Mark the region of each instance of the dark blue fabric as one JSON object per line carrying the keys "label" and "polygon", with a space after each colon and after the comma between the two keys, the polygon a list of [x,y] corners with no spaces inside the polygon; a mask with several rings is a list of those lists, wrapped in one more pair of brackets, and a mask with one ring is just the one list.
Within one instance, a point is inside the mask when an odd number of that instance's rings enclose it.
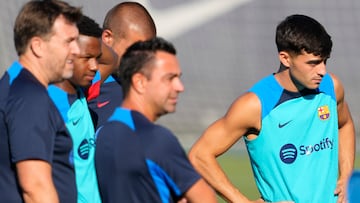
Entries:
{"label": "dark blue fabric", "polygon": [[112,114],[116,108],[120,106],[123,100],[122,87],[114,80],[112,76],[108,76],[110,77],[100,86],[100,92],[99,96],[95,98],[88,101],[88,105],[91,112],[92,118],[93,116],[94,126],[97,128],[104,124]]}
{"label": "dark blue fabric", "polygon": [[5,120],[5,108],[9,90],[10,86],[14,79],[18,76],[19,72],[22,68],[18,62],[15,62],[4,74],[0,80],[0,172],[0,193],[1,201],[8,202],[23,202],[22,197],[20,194],[20,187],[17,181],[17,178],[14,166],[11,162],[10,157],[9,140],[7,128]]}
{"label": "dark blue fabric", "polygon": [[[0,149],[0,159],[1,175],[7,178],[0,178],[0,193],[1,201],[6,202],[23,202],[21,195],[21,191],[18,184],[15,169],[15,165],[18,161],[33,159],[43,160],[51,164],[52,168],[53,180],[61,202],[76,202],[77,197],[76,193],[75,176],[73,166],[69,161],[72,144],[71,138],[58,111],[49,97],[46,90],[28,70],[22,69],[16,77],[5,74],[0,83],[0,89],[8,89],[8,95],[1,95],[2,120],[6,125],[2,124],[1,128],[0,139],[1,146]],[[10,85],[10,81],[14,82]]]}
{"label": "dark blue fabric", "polygon": [[186,154],[177,139],[170,131],[163,127],[154,124],[148,120],[140,113],[120,108],[117,108],[108,123],[104,124],[98,131],[97,144],[95,159],[96,167],[101,196],[104,202],[163,202],[176,202],[200,177],[188,160]]}

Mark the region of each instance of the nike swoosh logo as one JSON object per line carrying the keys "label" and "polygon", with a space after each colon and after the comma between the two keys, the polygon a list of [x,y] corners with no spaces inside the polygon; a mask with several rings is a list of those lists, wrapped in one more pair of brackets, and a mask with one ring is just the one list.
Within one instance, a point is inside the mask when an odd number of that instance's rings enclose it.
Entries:
{"label": "nike swoosh logo", "polygon": [[292,121],[291,119],[290,121],[288,121],[282,124],[280,122],[278,125],[279,128],[283,128],[284,127]]}
{"label": "nike swoosh logo", "polygon": [[74,126],[77,125],[80,120],[79,118],[78,120],[74,121],[72,121],[72,123]]}
{"label": "nike swoosh logo", "polygon": [[108,104],[110,101],[106,101],[104,102],[97,102],[97,107],[100,108],[101,108]]}
{"label": "nike swoosh logo", "polygon": [[156,24],[158,35],[166,38],[171,40],[191,30],[204,24],[217,17],[229,12],[237,7],[246,3],[250,2],[252,0],[227,0],[223,1],[217,0],[198,0],[189,2],[174,6],[170,8],[164,9],[156,9],[152,7],[149,0],[144,0],[142,1],[138,1],[142,4],[148,9]]}

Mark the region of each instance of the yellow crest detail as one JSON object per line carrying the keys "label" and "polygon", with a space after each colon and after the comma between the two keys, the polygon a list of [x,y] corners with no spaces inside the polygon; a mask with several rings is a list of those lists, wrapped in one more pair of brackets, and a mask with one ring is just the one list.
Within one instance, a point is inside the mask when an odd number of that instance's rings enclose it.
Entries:
{"label": "yellow crest detail", "polygon": [[326,104],[325,106],[322,106],[318,108],[318,115],[321,120],[325,120],[329,118],[330,117],[330,113],[329,108]]}

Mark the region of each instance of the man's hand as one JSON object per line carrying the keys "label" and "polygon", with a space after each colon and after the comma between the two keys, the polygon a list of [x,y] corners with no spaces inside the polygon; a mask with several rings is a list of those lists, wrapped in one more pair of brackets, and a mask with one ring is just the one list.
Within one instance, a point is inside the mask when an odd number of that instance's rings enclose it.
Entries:
{"label": "man's hand", "polygon": [[338,198],[337,203],[347,203],[348,201],[347,202],[346,186],[346,181],[340,180],[338,180],[336,188],[334,192],[334,194],[338,196]]}

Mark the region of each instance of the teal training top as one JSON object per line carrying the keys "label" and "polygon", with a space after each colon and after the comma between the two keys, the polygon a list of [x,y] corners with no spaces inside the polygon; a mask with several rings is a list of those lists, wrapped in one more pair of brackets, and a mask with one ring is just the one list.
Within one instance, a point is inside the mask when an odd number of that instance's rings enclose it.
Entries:
{"label": "teal training top", "polygon": [[78,94],[72,95],[65,92],[65,91],[54,85],[50,85],[48,89],[49,94],[61,114],[72,137],[73,145],[73,161],[75,168],[76,182],[78,193],[78,203],[99,203],[101,202],[95,168],[94,158],[95,154],[95,135],[94,128],[85,97],[81,90],[78,90]]}
{"label": "teal training top", "polygon": [[332,78],[328,74],[324,76],[318,89],[299,92],[289,92],[281,87],[273,75],[266,77],[253,86],[249,91],[255,93],[261,101],[261,105],[262,113],[261,117],[262,126],[257,138],[253,140],[245,140],[257,186],[262,197],[266,202],[291,201],[298,203],[323,202],[329,203],[336,202],[337,198],[334,194],[338,175],[338,126],[337,105]]}

